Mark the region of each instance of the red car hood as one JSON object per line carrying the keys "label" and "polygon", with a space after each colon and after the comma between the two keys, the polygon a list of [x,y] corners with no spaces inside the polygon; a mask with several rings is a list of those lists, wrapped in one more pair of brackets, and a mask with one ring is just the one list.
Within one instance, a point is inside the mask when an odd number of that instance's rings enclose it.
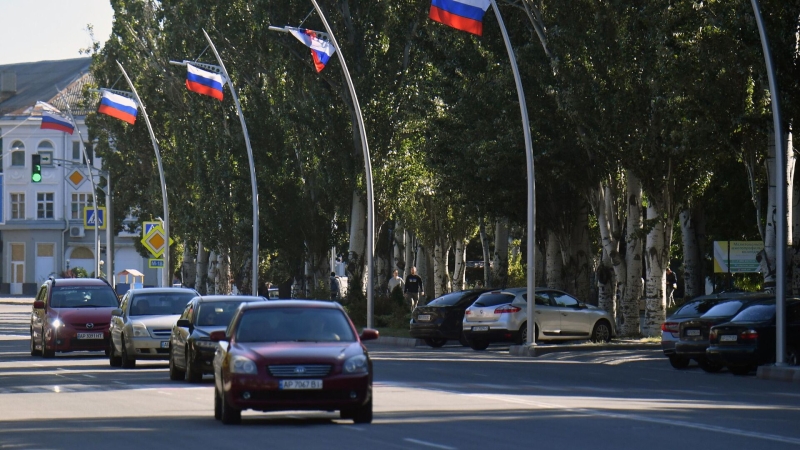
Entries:
{"label": "red car hood", "polygon": [[245,353],[249,353],[251,358],[259,362],[271,364],[313,363],[324,364],[332,364],[341,363],[350,357],[363,353],[361,344],[357,342],[273,342],[269,343],[240,343],[236,345]]}
{"label": "red car hood", "polygon": [[50,310],[49,316],[53,318],[58,318],[66,323],[95,322],[102,323],[106,323],[110,322],[112,307],[105,307],[101,308],[61,308]]}

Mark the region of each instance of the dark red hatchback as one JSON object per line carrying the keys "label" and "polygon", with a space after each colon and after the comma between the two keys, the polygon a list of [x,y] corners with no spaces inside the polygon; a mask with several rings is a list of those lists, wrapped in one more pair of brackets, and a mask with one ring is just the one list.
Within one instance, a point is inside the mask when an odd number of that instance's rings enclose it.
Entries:
{"label": "dark red hatchback", "polygon": [[304,410],[340,411],[341,419],[351,419],[356,423],[370,423],[372,419],[372,362],[362,341],[378,338],[377,330],[365,329],[360,336],[340,304],[326,301],[298,301],[247,302],[240,306],[226,331],[213,332],[209,338],[220,343],[214,359],[215,387],[215,418],[226,424],[240,423],[242,411],[249,409],[261,411]]}

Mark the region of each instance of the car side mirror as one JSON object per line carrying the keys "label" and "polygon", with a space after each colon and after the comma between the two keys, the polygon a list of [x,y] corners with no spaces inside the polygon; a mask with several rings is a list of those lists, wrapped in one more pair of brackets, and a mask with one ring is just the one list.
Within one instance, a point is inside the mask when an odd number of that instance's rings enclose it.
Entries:
{"label": "car side mirror", "polygon": [[122,310],[118,308],[111,310],[111,314],[112,316],[121,317],[123,314]]}
{"label": "car side mirror", "polygon": [[209,336],[209,339],[213,342],[227,341],[228,340],[226,335],[226,331],[216,331],[212,332]]}
{"label": "car side mirror", "polygon": [[379,331],[372,329],[364,329],[361,334],[360,336],[360,340],[365,341],[370,340],[374,340],[379,338]]}
{"label": "car side mirror", "polygon": [[45,305],[43,301],[34,301],[33,305],[33,309],[44,309],[45,307]]}
{"label": "car side mirror", "polygon": [[192,326],[191,322],[187,319],[179,319],[176,323],[177,326],[183,328],[191,328]]}

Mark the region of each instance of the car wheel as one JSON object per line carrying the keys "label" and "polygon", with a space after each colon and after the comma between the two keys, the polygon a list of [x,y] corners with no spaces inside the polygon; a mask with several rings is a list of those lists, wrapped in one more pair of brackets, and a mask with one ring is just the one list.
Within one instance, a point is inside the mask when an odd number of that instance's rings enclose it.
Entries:
{"label": "car wheel", "polygon": [[470,345],[470,342],[462,332],[459,337],[459,342],[462,346],[467,347],[471,346]]}
{"label": "car wheel", "polygon": [[169,376],[170,380],[177,381],[182,380],[186,377],[186,372],[181,370],[176,367],[175,363],[175,359],[171,348],[170,347],[169,362]]}
{"label": "car wheel", "polygon": [[185,373],[185,378],[187,382],[194,383],[198,383],[202,381],[202,372],[199,372],[194,366],[194,359],[195,359],[187,348],[186,356]]}
{"label": "car wheel", "polygon": [[723,365],[718,363],[709,361],[704,358],[696,360],[700,366],[702,370],[708,373],[716,373],[722,370],[724,367]]}
{"label": "car wheel", "polygon": [[690,359],[682,356],[676,355],[669,355],[669,361],[672,367],[676,369],[684,369],[688,367],[690,363]]}
{"label": "car wheel", "polygon": [[729,366],[729,371],[733,374],[739,376],[749,375],[748,374],[755,369],[753,366],[745,365],[747,366]]}
{"label": "car wheel", "polygon": [[591,339],[594,342],[609,342],[611,339],[611,327],[609,323],[605,320],[599,320],[595,325],[592,332]]}
{"label": "car wheel", "polygon": [[428,346],[435,348],[439,348],[445,345],[447,341],[447,339],[427,338],[425,338],[424,341]]}
{"label": "car wheel", "polygon": [[489,344],[488,340],[482,339],[473,339],[475,340],[471,340],[469,345],[473,350],[480,351],[486,350],[488,348]]}
{"label": "car wheel", "polygon": [[41,350],[37,350],[35,346],[34,335],[33,337],[33,332],[31,329],[30,346],[30,352],[31,356],[38,356],[42,354]]}
{"label": "car wheel", "polygon": [[121,338],[121,367],[126,368],[135,368],[136,364],[136,360],[128,355],[127,347],[126,345],[124,335]]}
{"label": "car wheel", "polygon": [[797,349],[788,345],[786,348],[786,355],[785,360],[786,364],[792,366],[796,366],[800,365],[800,356]]}
{"label": "car wheel", "polygon": [[372,422],[373,418],[373,403],[371,397],[370,400],[364,405],[357,407],[353,412],[352,419],[355,424],[368,424]]}
{"label": "car wheel", "polygon": [[518,335],[519,336],[516,343],[519,345],[523,345],[527,343],[528,336],[527,335],[527,322],[526,322],[521,325]]}
{"label": "car wheel", "polygon": [[121,367],[122,363],[121,357],[117,355],[114,347],[113,340],[109,339],[109,347],[107,352],[109,357],[109,365],[112,367]]}
{"label": "car wheel", "polygon": [[221,420],[221,401],[219,393],[215,386],[214,393],[214,416],[215,420]]}
{"label": "car wheel", "polygon": [[239,424],[241,421],[241,410],[236,409],[230,405],[228,403],[224,394],[220,393],[219,395],[220,401],[220,419],[223,424]]}
{"label": "car wheel", "polygon": [[45,338],[44,332],[42,335],[42,353],[41,353],[43,358],[53,358],[55,355],[55,351],[52,349],[50,349]]}

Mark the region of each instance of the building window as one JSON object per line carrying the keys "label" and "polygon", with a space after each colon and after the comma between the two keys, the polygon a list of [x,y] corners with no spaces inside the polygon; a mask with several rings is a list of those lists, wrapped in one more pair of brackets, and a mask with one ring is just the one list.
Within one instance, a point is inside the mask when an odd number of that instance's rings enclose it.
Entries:
{"label": "building window", "polygon": [[72,144],[72,160],[81,160],[82,158],[82,154],[81,150],[80,141],[73,141]]}
{"label": "building window", "polygon": [[12,166],[25,166],[25,148],[24,144],[20,141],[14,141],[11,146]]}
{"label": "building window", "polygon": [[83,220],[83,214],[84,208],[91,205],[93,201],[93,197],[91,193],[72,193],[71,210],[71,219],[76,220]]}
{"label": "building window", "polygon": [[54,193],[37,193],[37,219],[54,219]]}
{"label": "building window", "polygon": [[25,219],[25,193],[11,193],[11,219]]}

